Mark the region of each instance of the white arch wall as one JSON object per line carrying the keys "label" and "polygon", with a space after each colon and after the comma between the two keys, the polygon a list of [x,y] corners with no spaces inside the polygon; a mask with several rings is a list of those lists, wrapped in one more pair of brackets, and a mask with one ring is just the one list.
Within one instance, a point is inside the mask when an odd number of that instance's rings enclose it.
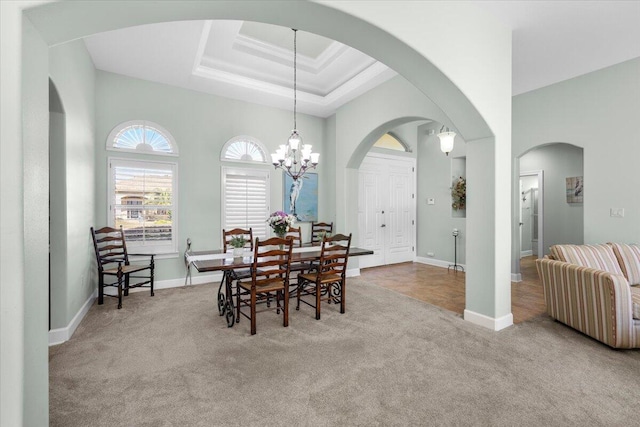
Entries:
{"label": "white arch wall", "polygon": [[[456,2],[330,2],[331,6],[355,15],[392,34],[425,56],[447,76],[477,108],[495,136],[474,133],[453,116],[461,112],[453,99],[448,102],[445,88],[430,80],[429,70],[416,67],[407,70],[395,69],[433,99],[447,114],[453,123],[446,120],[441,121],[457,128],[468,144],[467,159],[468,197],[467,222],[467,273],[465,318],[493,329],[501,329],[512,324],[510,284],[511,222],[511,192],[508,184],[511,179],[511,33],[474,6],[468,3],[463,6]],[[336,193],[343,194],[336,201],[338,216],[353,211],[348,205],[350,199],[340,182],[356,182],[354,170],[346,170],[342,179],[339,165]],[[345,148],[345,155],[350,151],[341,145],[358,143],[344,137],[337,147]],[[338,155],[338,161],[344,161],[344,156]]]}
{"label": "white arch wall", "polygon": [[[397,2],[370,2],[326,3],[351,14],[329,13],[326,6],[310,2],[162,2],[149,9],[147,2],[50,2],[29,12],[29,21],[23,21],[23,2],[1,2],[2,76],[2,216],[2,283],[13,283],[12,287],[2,286],[1,389],[2,398],[1,423],[8,425],[47,425],[47,365],[46,303],[46,233],[36,233],[46,222],[46,212],[38,204],[45,196],[48,167],[41,156],[32,156],[33,152],[46,152],[47,80],[48,76],[47,47],[96,32],[138,24],[181,19],[228,18],[249,19],[296,27],[331,37],[360,49],[393,67],[434,100],[443,109],[468,142],[477,142],[478,153],[467,152],[478,162],[468,162],[470,182],[473,177],[478,196],[482,196],[483,209],[474,212],[471,206],[473,184],[469,183],[469,228],[474,217],[479,222],[472,228],[483,231],[472,239],[478,243],[474,262],[468,261],[469,280],[477,291],[477,302],[467,306],[472,312],[489,313],[487,326],[510,310],[510,295],[504,284],[508,285],[509,215],[510,195],[508,188],[497,184],[508,182],[510,165],[510,71],[511,40],[509,31],[492,22],[471,4],[448,5],[442,2],[424,2],[406,3],[400,7]],[[39,3],[27,3],[32,9]]]}

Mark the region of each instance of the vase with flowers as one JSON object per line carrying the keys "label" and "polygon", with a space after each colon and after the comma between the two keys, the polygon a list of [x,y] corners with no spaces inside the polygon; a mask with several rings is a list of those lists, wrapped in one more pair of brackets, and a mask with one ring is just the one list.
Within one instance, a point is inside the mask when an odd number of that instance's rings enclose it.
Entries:
{"label": "vase with flowers", "polygon": [[283,238],[286,234],[289,227],[294,224],[296,220],[294,216],[286,213],[282,211],[277,211],[272,213],[267,220],[267,222],[274,232],[278,237]]}

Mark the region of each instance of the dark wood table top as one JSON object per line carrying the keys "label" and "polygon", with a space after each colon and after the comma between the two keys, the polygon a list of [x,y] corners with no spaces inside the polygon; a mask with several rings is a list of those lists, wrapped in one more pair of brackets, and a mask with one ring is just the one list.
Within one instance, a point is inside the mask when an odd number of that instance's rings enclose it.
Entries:
{"label": "dark wood table top", "polygon": [[[198,272],[205,272],[231,270],[251,267],[252,256],[240,258],[230,258],[201,260],[193,261],[192,263]],[[302,252],[296,252],[292,253],[291,262],[307,262],[319,260],[321,252],[319,245],[317,250],[309,250]],[[355,247],[351,247],[349,251],[349,257],[367,255],[372,255],[374,252],[370,250]],[[188,254],[193,256],[202,255],[222,254],[223,250],[212,250],[210,251],[193,251]],[[306,244],[302,247],[310,247],[310,244]]]}

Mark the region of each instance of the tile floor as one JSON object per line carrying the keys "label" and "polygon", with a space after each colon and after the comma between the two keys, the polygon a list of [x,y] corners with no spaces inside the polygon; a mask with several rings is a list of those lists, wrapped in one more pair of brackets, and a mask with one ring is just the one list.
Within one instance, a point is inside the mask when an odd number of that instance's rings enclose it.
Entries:
{"label": "tile floor", "polygon": [[[403,263],[393,265],[363,269],[361,273],[363,278],[371,277],[376,279],[376,283],[381,286],[440,307],[462,315],[465,307],[465,273],[418,263]],[[545,306],[542,287],[535,266],[535,257],[527,257],[521,259],[521,272],[523,280],[519,282],[512,282],[511,286],[512,294],[512,311],[514,318],[514,323],[519,323],[533,318],[545,313]]]}

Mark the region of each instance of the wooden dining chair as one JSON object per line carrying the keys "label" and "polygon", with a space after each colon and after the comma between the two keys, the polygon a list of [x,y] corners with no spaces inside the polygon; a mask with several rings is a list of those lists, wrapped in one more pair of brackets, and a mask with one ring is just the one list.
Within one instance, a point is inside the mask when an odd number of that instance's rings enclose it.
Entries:
{"label": "wooden dining chair", "polygon": [[[227,285],[227,281],[229,281],[228,285],[233,289],[232,285],[234,281],[251,277],[251,269],[241,269],[237,270],[226,270],[223,274],[219,287],[218,293],[217,304],[220,317],[226,314],[229,309],[231,315],[233,308],[232,301],[227,302],[221,287]],[[243,237],[245,240],[245,247],[253,251],[254,247],[253,235],[252,228],[246,229],[235,228],[228,231],[224,229],[222,231],[223,252],[226,252],[231,246],[231,240],[236,237]],[[233,316],[227,316],[229,326],[232,326],[234,321]],[[235,319],[237,322],[239,319]]]}
{"label": "wooden dining chair", "polygon": [[224,228],[223,231],[223,251],[226,252],[231,246],[230,241],[235,237],[242,237],[246,240],[245,248],[250,248],[248,249],[253,250],[254,244],[253,237],[252,228],[246,229],[235,228],[227,232]]}
{"label": "wooden dining chair", "polygon": [[294,243],[294,247],[302,247],[302,236],[301,227],[290,227],[292,226],[288,227],[287,231],[284,237],[293,239]]}
{"label": "wooden dining chair", "polygon": [[311,243],[319,243],[322,241],[322,237],[326,235],[331,235],[333,231],[333,222],[329,223],[321,222],[312,222],[311,229]]}
{"label": "wooden dining chair", "polygon": [[[105,295],[115,297],[116,295],[104,294],[104,287],[117,287],[118,309],[122,309],[122,298],[129,295],[129,289],[139,287],[150,287],[150,295],[154,297],[154,254],[129,254],[126,245],[124,232],[122,228],[105,227],[95,230],[92,226],[90,229],[93,241],[98,271],[98,305],[103,304]],[[150,258],[143,264],[130,264],[129,255]],[[107,284],[108,278],[116,280]],[[140,273],[148,271],[140,276],[133,273]],[[135,283],[131,283],[131,279],[136,279]]]}
{"label": "wooden dining chair", "polygon": [[[340,304],[340,313],[344,313],[346,306],[345,302],[346,286],[346,272],[352,235],[347,236],[338,234],[330,237],[325,236],[321,243],[321,254],[316,271],[298,275],[297,300],[296,310],[300,309],[300,301],[315,308],[317,321],[321,317],[321,300]],[[311,302],[305,300],[301,298],[308,295],[315,296],[315,305]]]}
{"label": "wooden dining chair", "polygon": [[[256,317],[258,304],[263,304],[266,308],[259,311],[273,310],[268,303],[274,299],[276,303],[275,311],[279,314],[282,310],[283,320],[283,326],[288,326],[290,260],[292,252],[293,240],[275,237],[262,241],[256,239],[251,270],[251,277],[238,280],[236,297],[237,319],[242,315],[250,320],[251,335],[256,334]],[[249,307],[249,314],[242,311],[243,307]]]}

